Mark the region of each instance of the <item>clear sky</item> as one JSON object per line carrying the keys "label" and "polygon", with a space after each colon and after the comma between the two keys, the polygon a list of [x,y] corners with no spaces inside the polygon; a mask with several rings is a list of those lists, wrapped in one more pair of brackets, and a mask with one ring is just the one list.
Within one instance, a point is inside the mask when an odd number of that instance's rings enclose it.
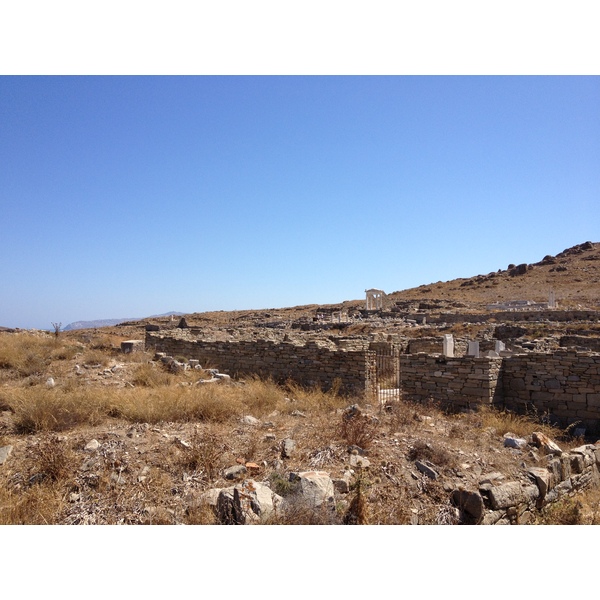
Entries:
{"label": "clear sky", "polygon": [[514,263],[533,262],[582,241],[600,241],[600,77],[335,76],[232,76],[70,77],[0,76],[0,203],[2,218],[0,241],[0,326],[49,328],[51,322],[146,316],[173,310],[185,312],[280,307],[363,298],[365,288],[376,287],[390,292],[428,283],[490,272]]}

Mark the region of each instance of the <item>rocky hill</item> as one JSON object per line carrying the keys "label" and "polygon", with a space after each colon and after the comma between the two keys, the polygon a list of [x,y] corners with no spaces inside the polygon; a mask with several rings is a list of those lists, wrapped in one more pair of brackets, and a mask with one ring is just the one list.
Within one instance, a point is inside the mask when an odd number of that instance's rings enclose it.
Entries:
{"label": "rocky hill", "polygon": [[555,256],[547,255],[537,262],[530,264],[509,264],[505,268],[468,278],[461,278],[445,282],[436,282],[389,294],[387,299],[391,302],[403,300],[430,298],[464,303],[465,306],[482,308],[491,303],[522,299],[537,302],[547,302],[550,291],[554,291],[559,306],[564,308],[591,307],[600,307],[600,243],[593,243],[589,241],[564,250]]}

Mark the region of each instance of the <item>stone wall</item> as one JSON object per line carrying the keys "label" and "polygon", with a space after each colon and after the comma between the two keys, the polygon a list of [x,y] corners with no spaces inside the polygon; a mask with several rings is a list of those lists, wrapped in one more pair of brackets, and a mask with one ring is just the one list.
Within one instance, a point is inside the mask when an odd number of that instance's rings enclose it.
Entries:
{"label": "stone wall", "polygon": [[424,402],[432,399],[444,405],[450,405],[458,409],[465,408],[473,408],[480,404],[491,404],[500,401],[501,386],[498,385],[501,371],[502,358],[474,358],[470,357],[454,358],[447,358],[441,355],[431,355],[421,353],[413,355],[400,355],[400,376],[402,397],[411,401]]}
{"label": "stone wall", "polygon": [[519,412],[530,412],[534,410],[541,415],[545,415],[564,426],[579,421],[589,427],[597,428],[600,423],[600,354],[570,350],[560,350],[550,354],[534,354],[514,355],[504,359],[502,371],[502,395],[504,407]]}
{"label": "stone wall", "polygon": [[290,379],[307,386],[317,385],[325,390],[331,388],[336,379],[341,384],[341,392],[363,394],[367,378],[366,350],[349,350],[324,346],[314,342],[309,342],[302,346],[289,342],[276,342],[268,340],[211,342],[167,336],[146,332],[146,346],[175,357],[182,356],[188,359],[197,359],[206,368],[213,367],[223,371],[232,376],[244,376],[256,374],[262,377],[270,377],[279,383]]}
{"label": "stone wall", "polygon": [[[512,311],[493,311],[485,313],[473,313],[469,314],[461,313],[452,313],[426,314],[427,323],[433,324],[448,323],[460,323],[464,322],[475,323],[484,323],[493,319],[497,322],[508,322],[529,321],[533,322],[542,321],[568,322],[573,321],[600,321],[600,311],[594,310],[516,310]],[[413,313],[407,313],[400,316],[414,319],[416,315]]]}
{"label": "stone wall", "polygon": [[488,478],[479,483],[479,491],[456,490],[452,495],[453,502],[464,511],[474,524],[527,524],[533,522],[537,511],[570,495],[576,491],[600,484],[600,443],[584,445],[566,452],[547,455],[540,466],[527,469],[525,476],[519,480],[507,481]]}
{"label": "stone wall", "polygon": [[[398,348],[388,343],[371,343],[369,348],[351,343],[347,346],[311,341],[304,344],[266,340],[242,341],[211,341],[146,332],[146,347],[171,355],[199,360],[203,366],[217,368],[235,377],[255,374],[282,382],[291,379],[301,384],[329,389],[338,381],[342,393],[374,395],[380,382],[385,380],[387,370],[391,373],[390,360],[400,360],[400,395],[405,399],[421,402],[433,400],[458,410],[473,408],[480,404],[500,406],[521,413],[535,413],[563,426],[578,422],[590,430],[600,430],[600,353],[560,350],[553,353],[533,353],[500,357],[465,357],[447,358],[440,354],[398,354]],[[386,360],[380,360],[387,353]]]}

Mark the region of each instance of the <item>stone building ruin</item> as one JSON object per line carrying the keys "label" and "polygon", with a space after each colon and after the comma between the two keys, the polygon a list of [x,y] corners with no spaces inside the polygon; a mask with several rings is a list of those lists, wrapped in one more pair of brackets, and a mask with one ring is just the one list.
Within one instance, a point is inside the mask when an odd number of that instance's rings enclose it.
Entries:
{"label": "stone building ruin", "polygon": [[373,288],[371,289],[365,290],[366,296],[366,311],[377,310],[383,310],[383,301],[386,295],[384,291],[377,289]]}
{"label": "stone building ruin", "polygon": [[451,338],[440,339],[438,352],[405,353],[395,342],[353,339],[325,340],[260,339],[207,341],[196,337],[188,330],[175,330],[167,333],[146,331],[145,348],[215,365],[218,369],[235,377],[254,375],[269,377],[278,382],[293,380],[302,385],[319,387],[326,390],[336,386],[343,394],[362,395],[370,402],[382,402],[399,397],[416,402],[436,401],[453,410],[473,409],[480,405],[489,405],[525,413],[534,411],[563,426],[578,422],[591,430],[600,431],[600,353],[572,349],[514,354],[502,350],[502,344],[497,344],[482,355],[478,348],[462,356],[453,356],[455,348]]}

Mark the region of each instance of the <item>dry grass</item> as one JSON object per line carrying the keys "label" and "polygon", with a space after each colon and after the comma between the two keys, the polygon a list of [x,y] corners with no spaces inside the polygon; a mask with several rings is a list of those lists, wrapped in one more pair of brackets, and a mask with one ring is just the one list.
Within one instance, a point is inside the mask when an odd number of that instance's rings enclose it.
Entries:
{"label": "dry grass", "polygon": [[191,448],[185,448],[181,454],[179,465],[183,470],[190,471],[207,482],[214,480],[224,465],[222,461],[224,455],[227,449],[227,445],[224,441],[223,436],[217,434],[215,430],[210,430],[200,433],[198,431],[190,441]]}
{"label": "dry grass", "polygon": [[19,377],[26,377],[34,375],[43,375],[51,359],[53,352],[58,352],[62,345],[57,339],[48,335],[4,334],[0,336],[0,370],[5,370],[13,371]]}
{"label": "dry grass", "polygon": [[502,436],[506,433],[511,433],[519,437],[526,437],[539,430],[552,438],[558,438],[562,436],[562,431],[555,427],[543,423],[534,415],[519,415],[512,412],[499,410],[489,407],[481,407],[475,416],[475,420],[483,428],[493,428],[498,436]]}
{"label": "dry grass", "polygon": [[141,364],[135,368],[131,382],[135,385],[138,386],[154,388],[159,387],[168,386],[174,383],[177,379],[174,375],[165,371],[156,365],[150,362]]}
{"label": "dry grass", "polygon": [[420,439],[414,442],[409,450],[407,458],[412,461],[420,460],[421,461],[425,460],[429,461],[438,467],[452,467],[455,463],[454,456],[445,448],[437,443],[433,443]]}
{"label": "dry grass", "polygon": [[57,517],[64,505],[64,489],[61,483],[54,482],[46,485],[36,485],[22,491],[13,491],[0,486],[0,525],[44,525],[56,523]]}
{"label": "dry grass", "polygon": [[350,417],[343,413],[339,425],[338,434],[342,439],[350,445],[354,445],[364,449],[369,448],[378,428],[378,423],[372,417],[365,415],[358,415]]}
{"label": "dry grass", "polygon": [[16,432],[21,434],[45,431],[63,431],[83,424],[94,425],[100,423],[108,413],[110,399],[106,393],[99,389],[78,387],[74,389],[68,387],[48,389],[43,386],[34,386],[26,388],[14,389],[8,399],[8,404],[13,413],[13,425]]}

